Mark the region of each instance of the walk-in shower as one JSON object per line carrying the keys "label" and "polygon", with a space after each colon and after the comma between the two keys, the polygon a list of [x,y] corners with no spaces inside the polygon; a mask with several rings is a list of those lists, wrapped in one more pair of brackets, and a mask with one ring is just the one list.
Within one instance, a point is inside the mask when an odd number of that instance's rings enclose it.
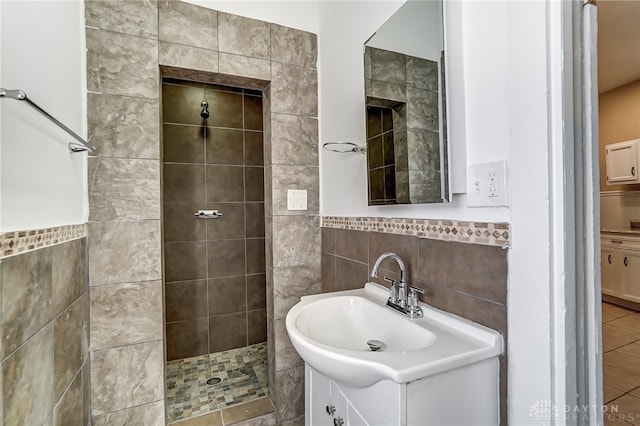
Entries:
{"label": "walk-in shower", "polygon": [[167,417],[170,422],[214,411],[268,394],[265,263],[264,177],[262,114],[262,95],[260,91],[208,84],[165,79],[162,86],[163,226],[167,360]]}

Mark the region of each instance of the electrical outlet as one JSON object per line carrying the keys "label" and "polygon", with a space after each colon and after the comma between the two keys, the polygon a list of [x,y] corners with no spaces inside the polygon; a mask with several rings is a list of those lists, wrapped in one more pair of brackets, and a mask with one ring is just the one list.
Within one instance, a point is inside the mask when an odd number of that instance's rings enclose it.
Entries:
{"label": "electrical outlet", "polygon": [[506,161],[499,161],[495,162],[472,165],[468,166],[467,177],[467,207],[488,207],[507,206],[507,197],[506,176],[507,174]]}
{"label": "electrical outlet", "polygon": [[488,197],[494,198],[499,196],[498,185],[498,179],[499,173],[496,169],[492,169],[488,171],[489,184],[488,193]]}

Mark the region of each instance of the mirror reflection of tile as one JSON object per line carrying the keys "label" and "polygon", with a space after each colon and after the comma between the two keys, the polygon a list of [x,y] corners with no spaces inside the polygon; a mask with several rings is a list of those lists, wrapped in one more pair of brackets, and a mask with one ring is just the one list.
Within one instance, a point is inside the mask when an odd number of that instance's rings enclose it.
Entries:
{"label": "mirror reflection of tile", "polygon": [[447,173],[441,169],[442,160],[446,153],[440,150],[438,62],[367,46],[365,50],[365,86],[367,101],[367,126],[369,205],[422,203],[443,202],[443,188],[442,175]]}

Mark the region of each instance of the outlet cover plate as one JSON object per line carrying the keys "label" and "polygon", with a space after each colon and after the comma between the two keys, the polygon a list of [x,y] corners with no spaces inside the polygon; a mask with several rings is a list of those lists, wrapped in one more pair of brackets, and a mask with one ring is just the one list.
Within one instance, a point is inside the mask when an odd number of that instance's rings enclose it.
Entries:
{"label": "outlet cover plate", "polygon": [[507,197],[507,186],[506,182],[507,174],[506,160],[504,160],[487,163],[469,165],[467,171],[467,207],[495,207],[508,206]]}
{"label": "outlet cover plate", "polygon": [[287,192],[287,210],[307,210],[307,190],[298,190],[288,189]]}

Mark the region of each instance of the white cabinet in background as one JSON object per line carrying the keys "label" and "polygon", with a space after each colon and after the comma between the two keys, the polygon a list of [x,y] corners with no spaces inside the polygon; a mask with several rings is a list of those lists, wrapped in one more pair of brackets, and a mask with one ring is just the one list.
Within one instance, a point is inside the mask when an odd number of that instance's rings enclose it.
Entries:
{"label": "white cabinet in background", "polygon": [[604,294],[613,295],[617,293],[619,269],[618,264],[619,262],[617,250],[609,248],[603,246],[601,250],[601,289]]}
{"label": "white cabinet in background", "polygon": [[621,298],[635,302],[640,304],[640,253],[634,252],[622,252],[623,258],[622,265],[623,263],[623,273],[622,294]]}
{"label": "white cabinet in background", "polygon": [[607,184],[629,184],[640,183],[638,167],[638,155],[639,151],[638,146],[640,139],[637,139],[618,143],[606,145],[605,149],[606,163],[606,170]]}
{"label": "white cabinet in background", "polygon": [[634,238],[626,236],[621,236],[613,234],[603,234],[601,240],[601,269],[602,273],[601,280],[602,293],[607,295],[637,303],[640,303],[640,238]]}

